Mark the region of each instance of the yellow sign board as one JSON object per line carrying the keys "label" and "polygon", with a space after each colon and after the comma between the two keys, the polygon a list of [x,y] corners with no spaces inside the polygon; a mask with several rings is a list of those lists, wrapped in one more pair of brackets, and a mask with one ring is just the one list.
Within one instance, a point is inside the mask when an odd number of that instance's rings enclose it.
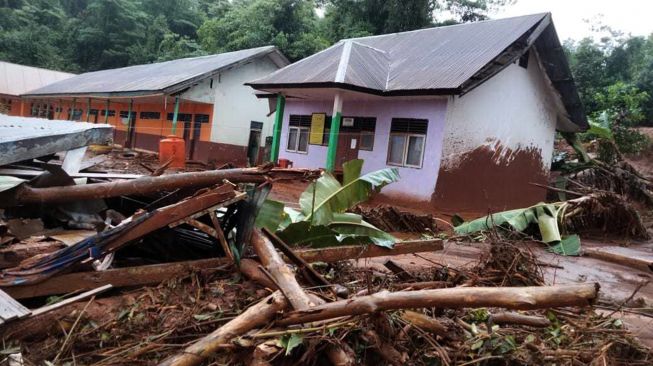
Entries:
{"label": "yellow sign board", "polygon": [[309,142],[311,144],[317,145],[321,145],[323,141],[324,130],[325,126],[326,114],[324,113],[315,113],[312,114],[310,131]]}

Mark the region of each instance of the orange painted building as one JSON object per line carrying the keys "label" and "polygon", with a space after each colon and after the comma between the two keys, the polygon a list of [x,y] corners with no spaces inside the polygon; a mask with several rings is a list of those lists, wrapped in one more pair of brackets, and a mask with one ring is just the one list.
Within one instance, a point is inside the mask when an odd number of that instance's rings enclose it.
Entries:
{"label": "orange painted building", "polygon": [[[115,127],[114,142],[130,148],[136,148],[157,152],[161,139],[173,134],[186,140],[186,159],[233,164],[242,166],[260,163],[265,155],[267,137],[272,135],[272,119],[269,115],[269,102],[257,98],[252,89],[243,84],[248,81],[265,76],[288,64],[287,59],[273,46],[257,48],[220,54],[87,73],[25,93],[22,98],[33,106],[25,115],[46,115],[53,119],[75,120],[96,123],[107,123]],[[172,123],[177,108],[177,123],[175,129]]]}

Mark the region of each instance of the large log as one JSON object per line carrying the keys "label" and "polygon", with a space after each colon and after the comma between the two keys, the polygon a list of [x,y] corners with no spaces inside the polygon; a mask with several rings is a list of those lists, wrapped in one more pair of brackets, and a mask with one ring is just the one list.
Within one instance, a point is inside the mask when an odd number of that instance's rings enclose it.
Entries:
{"label": "large log", "polygon": [[180,173],[154,177],[150,176],[136,179],[81,185],[40,188],[34,188],[27,185],[21,185],[11,194],[0,201],[0,208],[29,204],[61,203],[94,199],[114,197],[125,195],[141,195],[164,191],[169,191],[179,188],[198,188],[207,187],[218,184],[225,180],[235,183],[262,183],[269,179],[300,179],[318,174],[319,171],[295,169],[272,169],[258,167],[260,168],[247,168],[216,170],[197,172]]}
{"label": "large log", "polygon": [[283,325],[298,324],[330,319],[345,316],[369,314],[380,311],[432,307],[445,308],[486,307],[500,307],[517,310],[525,310],[573,306],[587,306],[592,304],[597,298],[599,287],[598,283],[590,284],[546,286],[518,287],[503,288],[499,287],[473,287],[394,292],[382,291],[373,295],[363,296],[315,306],[305,311],[297,310],[288,313],[278,324]]}
{"label": "large log", "polygon": [[221,346],[228,343],[232,339],[249,331],[257,327],[265,325],[269,323],[273,320],[277,313],[285,309],[288,305],[288,303],[283,295],[278,291],[248,309],[237,317],[195,343],[187,347],[180,353],[163,361],[159,366],[187,366],[198,365],[219,350]]}

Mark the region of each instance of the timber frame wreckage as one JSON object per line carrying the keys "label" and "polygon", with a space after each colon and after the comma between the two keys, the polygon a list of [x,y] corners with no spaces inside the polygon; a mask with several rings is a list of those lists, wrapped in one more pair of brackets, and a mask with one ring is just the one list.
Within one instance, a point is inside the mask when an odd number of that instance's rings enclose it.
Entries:
{"label": "timber frame wreckage", "polygon": [[[634,298],[646,289],[653,267],[650,238],[653,184],[624,160],[609,165],[591,158],[572,134],[588,126],[549,14],[536,15],[345,41],[292,65],[273,47],[79,75],[22,95],[33,102],[33,117],[0,115],[0,336],[3,341],[0,363],[15,365],[47,364],[258,365],[493,365],[498,364],[651,365],[653,352],[627,329],[642,319],[616,318],[621,314],[651,317]],[[277,113],[263,128],[271,134],[266,154],[257,150],[248,163],[243,145],[232,160],[226,148],[213,163],[182,150],[183,167],[172,167],[174,157],[112,144],[126,141],[139,129],[132,119],[132,101],[142,96],[153,103],[173,103],[170,126],[157,125],[183,138],[186,129],[174,129],[183,111],[180,100],[215,82],[227,82],[227,72],[251,65],[267,73],[249,84],[262,92],[247,91],[259,114],[261,105]],[[549,168],[555,130],[562,131],[576,154],[559,175],[575,185],[564,188],[550,181]],[[185,75],[144,87],[137,71],[186,66]],[[481,217],[435,214],[435,208],[459,210],[478,209],[522,208]],[[134,82],[123,90],[115,85],[100,90],[93,80],[122,73]],[[640,243],[629,248],[593,244],[597,237]],[[109,119],[111,108],[127,108],[127,125]],[[78,119],[77,102],[86,98],[86,123]],[[456,207],[446,205],[437,192],[445,187]],[[524,94],[523,105],[506,108],[516,94]],[[71,120],[50,120],[68,107]],[[487,173],[463,172],[488,163]],[[528,121],[517,121],[519,113],[527,113]],[[121,106],[111,98],[128,98]],[[483,112],[490,122],[478,124]],[[244,87],[241,75],[233,78]]]}

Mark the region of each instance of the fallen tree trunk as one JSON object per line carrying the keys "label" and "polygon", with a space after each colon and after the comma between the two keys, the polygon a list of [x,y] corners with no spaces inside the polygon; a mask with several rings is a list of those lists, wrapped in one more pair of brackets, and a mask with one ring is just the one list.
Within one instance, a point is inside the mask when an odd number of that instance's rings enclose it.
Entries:
{"label": "fallen tree trunk", "polygon": [[306,309],[314,305],[296,280],[294,273],[290,267],[285,263],[268,238],[263,235],[260,230],[256,229],[252,234],[251,243],[261,262],[270,274],[273,280],[280,290],[286,297],[294,309],[299,310]]}
{"label": "fallen tree trunk", "polygon": [[[275,284],[291,304],[294,309],[299,310],[308,310],[317,303],[323,303],[314,301],[310,298],[299,284],[291,268],[285,263],[280,255],[276,250],[273,244],[260,230],[256,229],[253,233],[251,238],[252,246],[271,276]],[[334,365],[339,366],[346,366],[355,364],[353,360],[342,348],[336,345],[326,349],[327,355]],[[295,256],[293,252],[291,256]]]}
{"label": "fallen tree trunk", "polygon": [[272,321],[277,313],[285,309],[289,305],[285,298],[279,291],[275,293],[249,308],[237,317],[195,343],[187,347],[180,353],[163,361],[159,366],[187,366],[198,365],[219,350],[221,346],[228,343],[232,339],[249,331],[257,327],[265,325]]}
{"label": "fallen tree trunk", "polygon": [[141,195],[164,191],[171,191],[178,188],[198,188],[207,187],[218,184],[225,180],[235,183],[262,183],[269,179],[300,179],[319,174],[317,170],[289,169],[271,169],[263,167],[247,168],[216,170],[173,174],[153,177],[146,177],[129,180],[71,186],[40,188],[34,188],[24,184],[20,186],[5,197],[0,201],[0,208],[29,204],[61,203],[122,196],[127,195]]}
{"label": "fallen tree trunk", "polygon": [[597,299],[599,287],[598,283],[575,285],[541,286],[504,288],[496,287],[475,287],[393,292],[384,291],[374,294],[315,306],[306,311],[296,310],[289,313],[277,323],[283,325],[298,324],[330,319],[345,316],[368,314],[381,311],[430,307],[448,308],[483,307],[500,307],[518,310],[524,310],[573,306],[587,306]]}
{"label": "fallen tree trunk", "polygon": [[430,240],[419,240],[399,242],[391,249],[374,245],[360,246],[362,245],[355,245],[339,246],[330,248],[302,250],[296,252],[304,260],[309,263],[316,262],[323,262],[330,263],[348,259],[359,259],[375,257],[390,256],[423,252],[441,251],[444,247],[441,239],[432,239]]}
{"label": "fallen tree trunk", "polygon": [[[653,272],[653,259],[649,258],[644,258],[637,255],[640,253],[633,253],[630,256],[625,254],[610,252],[609,249],[593,248],[584,248],[583,253],[589,257],[605,261],[648,272]],[[619,248],[619,250],[627,250],[627,248]]]}

